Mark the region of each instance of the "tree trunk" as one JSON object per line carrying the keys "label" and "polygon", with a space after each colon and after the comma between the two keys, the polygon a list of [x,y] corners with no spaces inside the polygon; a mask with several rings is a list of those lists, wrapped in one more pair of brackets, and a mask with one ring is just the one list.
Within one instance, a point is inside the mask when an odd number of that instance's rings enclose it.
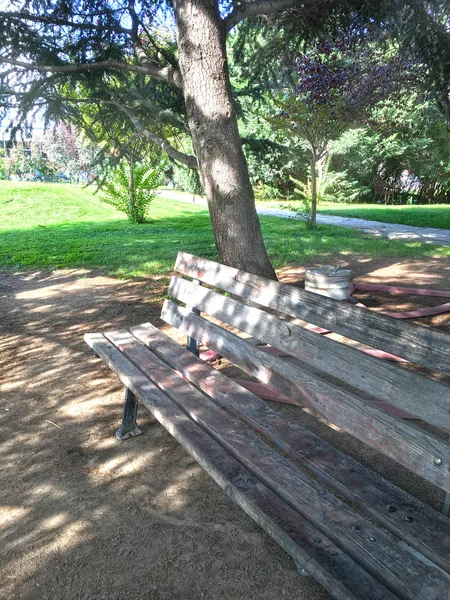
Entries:
{"label": "tree trunk", "polygon": [[311,191],[312,195],[311,210],[311,219],[310,224],[312,228],[315,228],[317,223],[316,212],[317,214],[317,182],[316,165],[317,159],[316,154],[317,153],[313,152],[311,163]]}
{"label": "tree trunk", "polygon": [[236,114],[233,107],[226,54],[225,33],[219,14],[216,0],[175,0],[179,62],[189,125],[192,136],[194,151],[197,157],[202,185],[207,198],[215,241],[221,260],[225,264],[272,279],[277,279],[266,252],[238,129]]}

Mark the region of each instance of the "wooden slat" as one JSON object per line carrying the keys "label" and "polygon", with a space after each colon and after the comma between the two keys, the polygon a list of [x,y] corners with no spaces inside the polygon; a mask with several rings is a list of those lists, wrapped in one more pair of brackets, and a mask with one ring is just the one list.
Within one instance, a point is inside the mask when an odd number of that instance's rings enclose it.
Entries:
{"label": "wooden slat", "polygon": [[450,334],[417,325],[380,314],[294,287],[269,280],[229,267],[185,253],[179,253],[175,267],[176,271],[232,293],[263,306],[268,307],[290,316],[299,318],[319,326],[424,366],[430,369],[450,374],[450,363],[448,359],[450,344]]}
{"label": "wooden slat", "polygon": [[243,418],[247,423],[281,449],[293,457],[305,461],[311,471],[349,500],[356,503],[380,522],[443,569],[450,573],[450,536],[443,536],[442,532],[450,527],[448,519],[376,474],[303,427],[291,422],[254,395],[186,350],[150,323],[131,328],[132,334],[147,345],[153,353],[179,372],[192,383],[211,397],[221,406]]}
{"label": "wooden slat", "polygon": [[347,432],[395,460],[444,490],[450,491],[450,446],[448,442],[441,440],[426,432],[388,414],[342,389],[334,386],[311,373],[270,354],[197,315],[185,315],[184,310],[173,302],[165,300],[161,318],[189,335],[198,339],[265,383],[273,386],[286,395],[302,401],[307,406]]}
{"label": "wooden slat", "polygon": [[442,571],[427,566],[408,552],[394,545],[382,531],[371,524],[292,464],[252,433],[243,428],[241,422],[218,407],[174,372],[127,331],[104,333],[108,339],[187,414],[256,477],[304,517],[309,520],[337,545],[348,553],[392,591],[401,597],[417,600],[439,599],[449,587],[450,580]]}
{"label": "wooden slat", "polygon": [[267,488],[197,425],[110,343],[100,334],[87,334],[84,339],[94,351],[118,376],[124,385],[130,388],[139,400],[236,503],[263,528],[300,564],[309,572],[338,600],[397,600],[399,599],[338,548],[312,525]]}
{"label": "wooden slat", "polygon": [[303,361],[305,369],[310,367],[329,377],[344,382],[355,390],[360,390],[375,399],[388,402],[438,427],[450,429],[450,387],[401,368],[397,365],[362,354],[358,350],[321,336],[266,312],[192,283],[177,277],[173,277],[169,289],[169,295],[278,348]]}

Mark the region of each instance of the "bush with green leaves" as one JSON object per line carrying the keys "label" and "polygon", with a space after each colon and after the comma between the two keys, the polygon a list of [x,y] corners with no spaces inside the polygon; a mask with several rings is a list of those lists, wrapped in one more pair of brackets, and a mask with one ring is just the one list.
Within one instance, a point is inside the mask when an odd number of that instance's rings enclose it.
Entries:
{"label": "bush with green leaves", "polygon": [[352,203],[360,201],[362,196],[366,196],[371,193],[371,188],[362,184],[358,181],[351,178],[348,172],[344,170],[339,172],[329,171],[326,172],[322,186],[320,200],[325,202],[342,203]]}
{"label": "bush with green leaves", "polygon": [[308,228],[312,228],[312,201],[311,197],[306,197],[306,196],[301,199],[302,204],[300,206],[289,204],[283,204],[279,206],[284,209],[291,211],[294,215],[293,218],[302,222],[305,223]]}
{"label": "bush with green leaves", "polygon": [[104,195],[102,198],[103,201],[113,206],[118,210],[126,214],[130,220],[136,223],[144,223],[150,205],[155,196],[154,190],[160,185],[161,176],[159,171],[146,165],[128,164],[124,160],[116,169],[113,173],[112,179],[106,183],[103,188]]}
{"label": "bush with green leaves", "polygon": [[450,132],[443,117],[431,100],[422,101],[418,94],[411,92],[402,97],[401,101],[386,100],[375,106],[366,125],[346,132],[332,145],[332,169],[346,173],[349,181],[357,181],[360,188],[359,201],[367,202],[380,200],[380,196],[375,196],[373,183],[374,179],[382,179],[395,192],[389,201],[393,203],[448,203],[450,199]]}
{"label": "bush with green leaves", "polygon": [[0,150],[0,180],[2,180],[6,179],[7,175],[5,158],[5,154],[3,150]]}
{"label": "bush with green leaves", "polygon": [[180,164],[172,164],[172,180],[176,190],[189,192],[193,194],[197,194],[201,195],[204,194],[198,171],[190,169]]}
{"label": "bush with green leaves", "polygon": [[260,181],[255,185],[253,187],[255,200],[260,202],[263,201],[271,201],[281,199],[285,199],[285,195],[282,194],[279,189],[276,188],[264,183]]}
{"label": "bush with green leaves", "polygon": [[32,179],[33,175],[38,172],[43,175],[47,175],[51,174],[51,170],[47,163],[43,152],[41,143],[34,141],[28,144],[18,141],[16,141],[8,152],[4,163],[7,173],[14,175],[19,178],[24,180],[28,180]]}
{"label": "bush with green leaves", "polygon": [[301,206],[289,204],[280,204],[281,208],[288,210],[294,213],[294,218],[306,224],[307,228],[313,227],[312,220],[312,204],[311,183],[309,179],[306,184],[301,181],[291,177],[291,180],[294,185],[294,197],[301,199]]}

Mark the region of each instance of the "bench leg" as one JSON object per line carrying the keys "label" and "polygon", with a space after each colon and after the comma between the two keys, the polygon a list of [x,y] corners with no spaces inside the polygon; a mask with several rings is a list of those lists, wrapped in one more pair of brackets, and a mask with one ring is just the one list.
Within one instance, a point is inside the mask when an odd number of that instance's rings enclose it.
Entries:
{"label": "bench leg", "polygon": [[294,561],[298,572],[300,576],[305,577],[305,576],[309,576],[310,574],[307,570],[303,568],[303,566],[299,563],[295,561]]}
{"label": "bench leg", "polygon": [[[199,357],[200,351],[200,342],[197,340],[189,336],[187,336],[187,349],[191,352],[196,356]],[[201,315],[200,310],[194,308],[190,310],[192,311],[191,312],[197,315]]]}
{"label": "bench leg", "polygon": [[141,429],[138,427],[136,421],[138,409],[138,399],[130,389],[126,387],[125,393],[125,397],[123,419],[120,428],[116,431],[115,436],[119,441],[122,441],[132,437],[138,436],[142,433]]}
{"label": "bench leg", "polygon": [[187,349],[191,352],[196,356],[199,357],[200,351],[200,345],[199,341],[195,339],[188,336],[187,339]]}
{"label": "bench leg", "polygon": [[443,514],[448,517],[450,518],[450,493],[447,493],[445,498],[443,510]]}
{"label": "bench leg", "polygon": [[[187,335],[187,340],[186,345],[188,350],[194,354],[195,356],[199,357],[200,351],[200,342],[197,340]],[[186,312],[192,312],[193,314],[200,315],[201,311],[193,307],[186,305]],[[201,281],[193,279],[192,283],[199,286],[201,285]]]}

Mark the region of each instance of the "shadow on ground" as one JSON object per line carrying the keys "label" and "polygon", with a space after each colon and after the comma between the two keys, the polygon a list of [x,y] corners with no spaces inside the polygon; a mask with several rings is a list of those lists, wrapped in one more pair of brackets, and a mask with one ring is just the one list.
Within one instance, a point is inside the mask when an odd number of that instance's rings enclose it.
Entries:
{"label": "shadow on ground", "polygon": [[2,596],[5,600],[189,599],[206,598],[254,599],[275,598],[321,600],[329,596],[310,578],[299,578],[291,559],[243,513],[160,426],[152,423],[146,410],[141,416],[142,436],[121,444],[112,436],[120,421],[122,389],[114,375],[95,357],[83,341],[83,333],[135,325],[149,320],[158,326],[160,306],[152,300],[163,296],[166,279],[124,282],[75,270],[0,275],[1,346],[0,455],[0,541]]}
{"label": "shadow on ground", "polygon": [[[160,425],[153,423],[145,410],[140,422],[145,434],[121,444],[112,435],[120,423],[122,389],[115,376],[96,358],[82,340],[85,332],[132,326],[147,321],[167,330],[159,319],[160,303],[168,285],[165,277],[123,282],[82,270],[0,274],[1,348],[0,451],[0,542],[2,597],[6,600],[188,599],[260,599],[325,600],[330,596],[310,578],[299,578],[290,558],[231,501]],[[450,259],[412,261],[360,258],[337,254],[332,263],[351,267],[354,275],[368,282],[449,289]],[[316,424],[301,411],[303,421],[320,430],[331,442],[348,445],[345,450],[438,508],[442,498],[430,487],[388,463],[324,425]],[[417,307],[417,299],[376,297],[366,299],[379,307],[387,301],[389,310]],[[280,279],[288,284],[302,282],[303,268],[287,267],[280,271]],[[422,324],[450,329],[448,314],[421,320]],[[285,406],[282,411],[295,418],[299,409]]]}

